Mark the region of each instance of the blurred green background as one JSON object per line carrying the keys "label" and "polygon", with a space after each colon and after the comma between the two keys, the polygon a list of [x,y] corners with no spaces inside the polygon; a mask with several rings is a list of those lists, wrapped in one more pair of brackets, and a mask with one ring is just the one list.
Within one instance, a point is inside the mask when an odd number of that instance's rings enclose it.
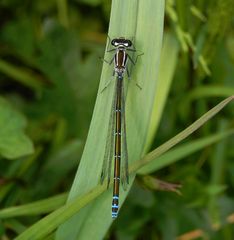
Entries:
{"label": "blurred green background", "polygon": [[[0,5],[1,26],[0,37],[0,190],[0,209],[20,205],[51,197],[69,191],[77,169],[89,128],[100,78],[102,63],[98,58],[103,56],[108,29],[111,1],[105,0],[65,0],[31,1],[1,0]],[[186,157],[183,161],[172,164],[156,173],[152,173],[151,177],[165,181],[182,184],[181,194],[177,194],[173,191],[161,191],[159,186],[150,186],[142,175],[138,176],[118,218],[107,233],[106,239],[173,239],[185,233],[200,229],[205,233],[198,238],[193,238],[192,232],[185,239],[234,239],[234,220],[227,222],[229,216],[234,213],[234,140],[233,136],[207,147]],[[177,41],[179,50],[172,82],[160,126],[152,144],[152,149],[169,139],[189,125],[224,98],[234,94],[234,7],[233,0],[188,0],[168,0],[166,4],[165,23],[165,33],[170,33]],[[190,144],[196,139],[201,139],[217,132],[223,132],[234,127],[234,111],[232,103],[196,133],[189,138]],[[45,215],[40,213],[32,215],[7,218],[0,221],[0,239],[12,239]],[[48,212],[57,208],[66,197],[62,197],[61,201],[54,205]]]}

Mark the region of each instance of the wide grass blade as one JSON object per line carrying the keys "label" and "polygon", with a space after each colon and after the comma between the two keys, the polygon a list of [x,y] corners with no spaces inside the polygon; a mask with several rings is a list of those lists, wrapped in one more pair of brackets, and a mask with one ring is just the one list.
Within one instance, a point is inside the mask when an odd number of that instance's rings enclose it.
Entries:
{"label": "wide grass blade", "polygon": [[[121,37],[132,39],[137,50],[135,57],[142,52],[145,54],[138,59],[136,66],[131,69],[131,79],[128,86],[128,92],[126,102],[126,113],[127,139],[130,163],[140,158],[142,154],[147,137],[148,129],[157,86],[159,64],[162,40],[164,12],[164,0],[157,1],[153,0],[144,1],[134,0],[124,0],[126,1],[113,0],[112,5],[109,32],[110,38]],[[81,162],[69,196],[69,202],[76,197],[81,196],[89,191],[96,186],[99,182],[104,153],[108,123],[110,114],[114,88],[113,80],[104,92],[100,92],[112,77],[113,67],[104,63],[98,95],[88,136]],[[102,239],[112,222],[111,213],[111,206],[112,190],[111,188],[95,201],[77,214],[59,228],[56,239]],[[109,62],[114,55],[110,53],[106,53],[104,57]],[[122,203],[128,192],[121,192],[120,202]],[[136,82],[142,87],[142,91],[137,87]],[[130,181],[130,186],[133,180],[134,175]]]}

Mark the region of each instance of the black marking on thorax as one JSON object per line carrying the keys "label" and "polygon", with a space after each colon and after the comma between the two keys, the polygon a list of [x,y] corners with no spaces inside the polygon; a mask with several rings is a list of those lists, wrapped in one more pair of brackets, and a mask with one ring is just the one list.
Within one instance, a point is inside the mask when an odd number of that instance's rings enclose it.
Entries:
{"label": "black marking on thorax", "polygon": [[127,54],[125,50],[126,49],[120,48],[119,48],[116,53],[115,56],[115,67],[121,69],[119,68],[124,68],[124,69],[126,68],[127,58]]}

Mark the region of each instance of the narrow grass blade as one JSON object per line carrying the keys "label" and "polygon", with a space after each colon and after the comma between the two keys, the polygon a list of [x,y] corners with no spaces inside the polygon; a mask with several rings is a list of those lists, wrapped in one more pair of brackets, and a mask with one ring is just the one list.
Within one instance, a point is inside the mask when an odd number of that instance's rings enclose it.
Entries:
{"label": "narrow grass blade", "polygon": [[12,217],[21,216],[35,215],[44,214],[53,211],[58,208],[65,204],[68,194],[66,192],[65,194],[61,194],[57,196],[52,197],[45,200],[36,201],[36,202],[28,204],[22,205],[23,206],[12,207],[0,210],[0,219],[3,219]]}
{"label": "narrow grass blade", "polygon": [[43,239],[48,235],[54,231],[57,227],[75,214],[81,209],[96,198],[103,192],[104,192],[106,188],[102,185],[103,186],[98,185],[98,187],[81,197],[79,197],[73,200],[66,205],[65,205],[47,216],[29,228],[17,237],[16,236],[15,240],[36,240]]}
{"label": "narrow grass blade", "polygon": [[221,86],[209,85],[205,85],[207,86],[200,86],[194,89],[187,94],[182,102],[179,107],[181,113],[186,112],[188,112],[187,111],[191,105],[191,102],[202,98],[215,97],[227,97],[233,95],[234,95],[234,88]]}
{"label": "narrow grass blade", "polygon": [[137,174],[149,174],[169,165],[173,163],[183,159],[192,154],[208,146],[224,139],[234,134],[234,129],[230,129],[223,132],[211,135],[203,138],[190,141],[167,152],[148,164],[144,167],[139,170]]}
{"label": "narrow grass blade", "polygon": [[145,156],[142,160],[135,162],[131,165],[130,172],[134,172],[136,171],[153,160],[154,160],[162,154],[164,153],[170,149],[190,135],[204,124],[222,109],[229,103],[234,99],[234,96],[232,96],[227,98],[221,102],[213,108],[206,113],[192,124],[184,130],[154,150]]}
{"label": "narrow grass blade", "polygon": [[0,60],[0,72],[1,72],[7,75],[18,82],[32,89],[33,90],[41,90],[42,88],[45,84],[43,79],[34,73],[29,70],[17,67],[3,60]]}

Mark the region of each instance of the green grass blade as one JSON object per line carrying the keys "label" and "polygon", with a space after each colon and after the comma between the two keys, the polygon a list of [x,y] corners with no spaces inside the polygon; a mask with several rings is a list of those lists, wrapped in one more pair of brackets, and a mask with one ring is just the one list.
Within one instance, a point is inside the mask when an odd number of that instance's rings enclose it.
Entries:
{"label": "green grass blade", "polygon": [[16,236],[15,240],[36,240],[43,239],[49,234],[53,232],[58,226],[78,212],[81,209],[96,198],[102,193],[103,193],[106,189],[104,185],[100,186],[100,184],[98,187],[81,197],[79,197],[73,200],[66,205],[60,208],[39,221],[35,224],[29,228],[17,237]]}
{"label": "green grass blade", "polygon": [[[208,198],[207,205],[211,218],[212,223],[215,224],[221,224],[221,216],[220,218],[221,213],[218,204],[220,196],[229,186],[223,183],[226,176],[225,171],[228,165],[227,157],[228,139],[227,139],[216,145],[212,150],[211,163],[212,161],[211,167],[211,171],[210,182],[206,189],[206,193],[208,194]],[[228,121],[222,119],[217,127],[218,131],[222,132],[226,130],[227,129],[229,125]]]}
{"label": "green grass blade", "polygon": [[44,85],[43,79],[28,69],[18,67],[11,64],[3,60],[0,60],[0,71],[13,79],[18,82],[32,89],[33,90],[41,90],[45,84]]}
{"label": "green grass blade", "polygon": [[[109,31],[108,35],[112,38],[122,36],[133,39],[136,48],[144,53],[132,70],[131,79],[129,82],[126,106],[126,114],[127,136],[129,155],[129,162],[139,159],[143,151],[146,139],[157,85],[159,64],[161,48],[164,13],[164,0],[156,1],[152,0],[148,1],[131,0],[119,1],[112,1],[112,7]],[[112,76],[113,68],[104,63],[101,79],[101,81],[88,137],[79,168],[69,197],[69,201],[87,192],[96,186],[99,182],[105,146],[107,129],[110,113],[113,94],[113,82],[101,95],[100,92]],[[103,238],[112,221],[111,216],[111,200],[112,190],[110,189],[106,193],[59,228],[57,235],[57,239],[82,239]],[[107,52],[104,58],[110,60],[113,55]],[[127,192],[121,192],[121,202],[126,196]],[[141,91],[136,85],[136,81],[142,87]]]}
{"label": "green grass blade", "polygon": [[234,95],[234,88],[230,87],[225,87],[221,85],[219,86],[211,85],[207,85],[205,86],[201,86],[197,87],[188,93],[185,97],[183,101],[179,106],[180,110],[181,113],[188,111],[190,106],[191,106],[192,101],[194,101],[202,98],[215,97],[227,97],[233,95]]}
{"label": "green grass blade", "polygon": [[35,215],[44,214],[53,211],[58,208],[62,206],[65,202],[67,198],[67,193],[63,194],[61,194],[57,196],[52,197],[45,200],[36,201],[36,202],[28,204],[22,205],[23,206],[12,207],[0,210],[0,219],[3,219],[12,217],[21,216]]}
{"label": "green grass blade", "polygon": [[170,32],[165,32],[164,37],[162,51],[160,59],[159,78],[157,85],[154,103],[153,108],[150,125],[148,129],[148,133],[147,142],[145,146],[145,152],[150,147],[158,127],[161,119],[164,108],[166,102],[173,78],[178,58],[179,45],[175,38]]}
{"label": "green grass blade", "polygon": [[167,152],[159,157],[154,161],[153,161],[142,168],[138,171],[138,174],[149,174],[155,171],[164,167],[168,166],[173,163],[183,159],[197,151],[198,151],[227,137],[234,134],[234,129],[231,129],[220,133],[214,134],[207,137],[202,138],[191,141],[190,141]]}
{"label": "green grass blade", "polygon": [[199,128],[216,114],[222,109],[230,102],[234,99],[234,96],[230,96],[232,97],[228,97],[206,113],[192,124],[184,130],[163,144],[148,154],[140,161],[134,162],[131,167],[132,167],[130,171],[136,171],[142,167],[158,157],[183,140],[190,135]]}

